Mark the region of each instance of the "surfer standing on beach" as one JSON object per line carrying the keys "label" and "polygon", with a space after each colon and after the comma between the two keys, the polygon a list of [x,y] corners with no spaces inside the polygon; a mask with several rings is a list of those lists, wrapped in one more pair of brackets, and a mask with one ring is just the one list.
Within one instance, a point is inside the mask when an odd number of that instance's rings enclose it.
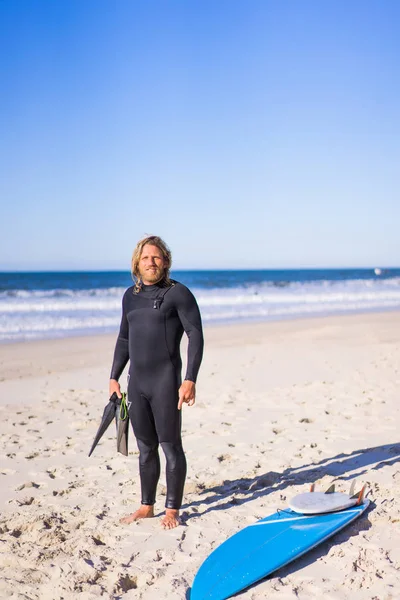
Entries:
{"label": "surfer standing on beach", "polygon": [[[181,409],[184,403],[193,406],[195,402],[197,375],[201,364],[203,349],[203,337],[200,313],[194,296],[185,285],[170,279],[171,253],[164,241],[156,236],[149,236],[138,242],[132,257],[132,274],[136,281],[134,286],[127,289],[123,297],[121,326],[116,345],[108,392],[122,396],[118,381],[126,365],[130,361],[128,380],[128,403],[130,420],[138,444],[142,500],[139,509],[122,519],[122,523],[130,523],[139,519],[153,517],[157,483],[160,475],[159,444],[163,449],[166,459],[166,513],[162,520],[162,526],[166,529],[171,529],[179,525],[179,510],[181,506],[186,473],[186,462],[181,439]],[[184,331],[189,336],[186,378],[181,382],[181,367],[180,343]]]}

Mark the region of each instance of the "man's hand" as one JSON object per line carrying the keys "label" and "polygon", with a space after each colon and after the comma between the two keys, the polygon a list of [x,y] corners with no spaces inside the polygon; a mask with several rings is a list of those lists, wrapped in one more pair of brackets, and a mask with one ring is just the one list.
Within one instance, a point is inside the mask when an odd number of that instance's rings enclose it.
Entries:
{"label": "man's hand", "polygon": [[178,410],[181,410],[183,403],[187,403],[189,407],[195,405],[195,400],[196,390],[194,382],[185,379],[179,389],[179,395]]}
{"label": "man's hand", "polygon": [[118,397],[118,398],[122,398],[122,394],[121,392],[120,385],[117,380],[113,379],[110,379],[109,386],[109,392],[110,398],[114,392],[116,392]]}

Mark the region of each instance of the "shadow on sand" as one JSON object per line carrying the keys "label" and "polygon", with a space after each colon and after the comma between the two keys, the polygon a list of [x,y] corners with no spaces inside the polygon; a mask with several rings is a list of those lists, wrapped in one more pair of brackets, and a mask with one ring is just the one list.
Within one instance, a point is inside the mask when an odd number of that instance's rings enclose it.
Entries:
{"label": "shadow on sand", "polygon": [[185,523],[191,519],[196,518],[215,510],[229,510],[232,506],[246,503],[260,497],[264,497],[272,493],[283,492],[288,486],[313,483],[326,476],[330,476],[341,481],[347,481],[364,476],[372,471],[378,470],[400,461],[400,443],[396,443],[353,451],[350,455],[342,453],[330,458],[326,458],[316,463],[311,463],[295,468],[285,469],[282,473],[270,472],[253,477],[233,480],[226,480],[220,485],[202,490],[201,495],[207,495],[207,497],[182,506],[182,510],[190,508],[197,510],[197,506],[206,504],[205,510],[182,515]]}

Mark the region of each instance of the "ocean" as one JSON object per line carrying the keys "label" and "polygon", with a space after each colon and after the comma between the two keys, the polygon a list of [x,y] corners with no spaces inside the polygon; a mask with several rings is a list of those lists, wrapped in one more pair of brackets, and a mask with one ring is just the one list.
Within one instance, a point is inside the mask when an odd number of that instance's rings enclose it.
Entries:
{"label": "ocean", "polygon": [[[295,318],[392,309],[400,309],[400,268],[385,269],[332,269],[304,270],[172,271],[171,276],[189,287],[197,298],[205,325]],[[122,271],[105,272],[80,272],[0,273],[0,342],[105,333],[118,331],[121,312],[121,301],[124,290],[132,284],[131,273]]]}

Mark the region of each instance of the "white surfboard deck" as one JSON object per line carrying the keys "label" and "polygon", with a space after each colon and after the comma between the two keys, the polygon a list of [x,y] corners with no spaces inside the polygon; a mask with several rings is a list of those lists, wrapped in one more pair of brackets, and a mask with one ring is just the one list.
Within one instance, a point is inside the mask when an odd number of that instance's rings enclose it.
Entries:
{"label": "white surfboard deck", "polygon": [[303,514],[323,514],[343,510],[356,505],[358,501],[358,497],[352,497],[348,494],[339,492],[328,493],[320,492],[310,492],[299,494],[289,501],[289,507],[295,512]]}

